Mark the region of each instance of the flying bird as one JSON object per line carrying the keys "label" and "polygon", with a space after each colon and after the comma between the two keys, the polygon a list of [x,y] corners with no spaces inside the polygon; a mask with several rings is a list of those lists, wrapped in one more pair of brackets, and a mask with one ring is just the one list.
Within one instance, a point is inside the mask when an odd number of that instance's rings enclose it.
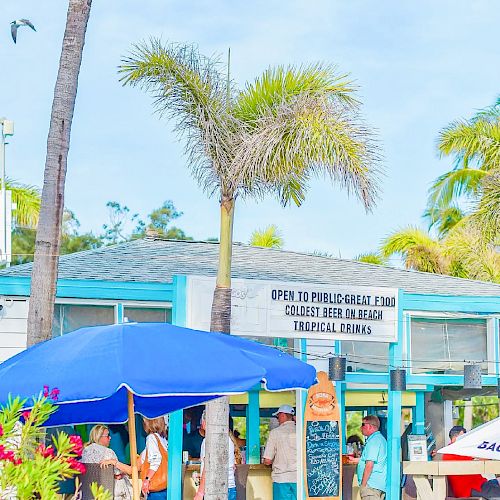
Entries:
{"label": "flying bird", "polygon": [[36,31],[35,27],[34,26],[29,19],[20,19],[11,22],[11,33],[14,43],[16,43],[17,35],[17,31],[19,27],[26,26],[30,27],[32,30]]}

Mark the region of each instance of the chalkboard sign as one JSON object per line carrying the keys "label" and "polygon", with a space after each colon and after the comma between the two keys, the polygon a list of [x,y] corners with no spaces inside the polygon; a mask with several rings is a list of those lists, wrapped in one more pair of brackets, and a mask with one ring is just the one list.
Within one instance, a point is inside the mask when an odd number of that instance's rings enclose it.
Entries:
{"label": "chalkboard sign", "polygon": [[337,497],[340,493],[340,467],[341,461],[339,431],[338,421],[320,420],[315,421],[308,421],[306,425],[306,462],[307,492],[309,497],[314,498]]}
{"label": "chalkboard sign", "polygon": [[317,375],[318,383],[309,388],[304,417],[303,450],[303,464],[306,500],[340,500],[342,493],[342,461],[341,457],[342,443],[342,433],[339,425],[340,415],[335,388],[325,372],[319,371]]}

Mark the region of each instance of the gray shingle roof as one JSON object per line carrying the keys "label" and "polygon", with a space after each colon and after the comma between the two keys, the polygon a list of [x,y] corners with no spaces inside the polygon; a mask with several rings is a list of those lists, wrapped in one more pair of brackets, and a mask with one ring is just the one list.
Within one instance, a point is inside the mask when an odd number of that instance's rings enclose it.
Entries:
{"label": "gray shingle roof", "polygon": [[[234,244],[232,276],[236,278],[246,278],[331,284],[354,284],[362,286],[382,286],[399,288],[412,293],[454,295],[500,296],[500,285],[380,266],[353,261],[280,250],[252,247],[241,244]],[[170,282],[175,274],[186,274],[216,276],[218,249],[217,243],[177,241],[146,238],[112,246],[61,256],[59,267],[59,279],[102,280],[120,282]],[[30,276],[32,264],[24,264],[0,271],[0,276]]]}

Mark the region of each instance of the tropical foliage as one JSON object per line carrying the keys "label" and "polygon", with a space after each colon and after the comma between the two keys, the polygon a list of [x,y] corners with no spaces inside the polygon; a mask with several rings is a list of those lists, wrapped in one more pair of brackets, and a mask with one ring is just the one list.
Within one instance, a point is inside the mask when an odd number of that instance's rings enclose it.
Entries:
{"label": "tropical foliage", "polygon": [[6,179],[6,188],[12,192],[12,202],[15,207],[13,211],[14,219],[14,224],[18,227],[26,227],[35,228],[38,222],[41,200],[40,190],[34,186],[23,184],[11,179]]}
{"label": "tropical foliage", "polygon": [[[452,123],[440,132],[438,140],[438,148],[441,155],[447,157],[452,155],[454,162],[454,168],[439,177],[434,183],[430,190],[427,211],[431,224],[446,227],[454,223],[462,212],[460,202],[464,200],[473,202],[473,206],[482,199],[485,186],[489,184],[490,193],[495,189],[496,183],[488,183],[491,176],[497,176],[500,168],[500,96],[493,105],[480,111],[468,120],[458,120]],[[486,211],[482,210],[479,217],[486,215]]]}
{"label": "tropical foliage", "polygon": [[451,275],[457,277],[485,281],[500,282],[500,256],[495,245],[484,238],[480,229],[466,218],[461,224],[451,231],[443,239],[435,238],[425,231],[421,229],[410,227],[396,232],[387,237],[381,244],[381,253],[387,258],[397,254],[401,257],[406,268],[426,272]]}
{"label": "tropical foliage", "polygon": [[[45,432],[42,426],[56,408],[48,398],[57,396],[57,390],[53,389],[49,395],[47,387],[44,393],[30,403],[31,411],[24,411],[27,402],[18,398],[11,399],[6,406],[0,409],[0,498],[17,498],[24,500],[39,498],[50,500],[59,498],[59,482],[65,479],[72,478],[85,471],[84,467],[77,459],[83,448],[82,439],[78,436],[70,436],[62,431],[53,437],[50,444],[45,444]],[[110,500],[111,496],[100,491],[94,484],[94,497],[100,500]]]}
{"label": "tropical foliage", "polygon": [[[109,221],[103,225],[102,233],[95,234],[91,232],[80,232],[80,223],[73,211],[67,209],[64,211],[62,229],[60,252],[61,255],[98,248],[104,245],[109,245],[144,237],[149,234],[166,239],[193,240],[183,230],[170,223],[182,215],[182,212],[177,211],[172,201],[167,200],[158,208],[153,210],[147,217],[146,221],[141,220],[138,214],[131,214],[130,209],[114,201],[107,202]],[[36,232],[35,228],[19,226],[16,221],[12,234],[12,265],[32,262],[35,246]]]}
{"label": "tropical foliage", "polygon": [[281,234],[276,225],[269,225],[264,229],[260,230],[260,229],[254,231],[251,236],[249,243],[251,246],[280,249],[283,248],[284,240]]}
{"label": "tropical foliage", "polygon": [[353,259],[360,262],[371,264],[382,265],[388,265],[388,259],[378,251],[373,252],[369,252],[360,254]]}
{"label": "tropical foliage", "polygon": [[[319,64],[297,67],[280,66],[266,70],[260,77],[240,91],[229,78],[229,71],[216,60],[204,57],[192,46],[165,44],[155,39],[135,46],[120,68],[123,83],[143,88],[151,94],[157,111],[173,121],[175,129],[185,140],[188,166],[205,192],[219,197],[221,219],[218,270],[212,310],[211,330],[230,332],[231,306],[231,268],[234,207],[237,198],[248,196],[259,198],[266,194],[275,195],[284,206],[291,202],[299,205],[303,202],[309,181],[313,176],[324,175],[358,197],[368,210],[372,207],[377,194],[377,171],[378,149],[368,128],[359,120],[359,106],[353,85],[345,75],[338,74],[332,67]],[[228,406],[226,400],[216,400],[207,406],[207,488],[204,496],[209,500],[222,497],[227,489],[224,468],[227,463],[227,436]]]}
{"label": "tropical foliage", "polygon": [[415,227],[407,227],[392,233],[382,241],[380,252],[386,259],[398,254],[406,268],[479,280],[500,282],[500,255],[497,249],[500,224],[500,97],[494,105],[479,112],[469,120],[461,120],[454,122],[440,132],[438,146],[442,156],[454,156],[454,168],[437,179],[431,188],[427,208],[423,216],[429,222],[429,232]]}

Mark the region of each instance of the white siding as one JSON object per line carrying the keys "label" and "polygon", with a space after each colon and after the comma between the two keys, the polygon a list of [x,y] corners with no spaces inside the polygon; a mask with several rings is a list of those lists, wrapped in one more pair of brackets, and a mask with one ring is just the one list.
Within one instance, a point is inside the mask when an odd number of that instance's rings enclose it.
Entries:
{"label": "white siding", "polygon": [[0,304],[2,308],[0,311],[0,363],[25,349],[27,341],[27,334],[28,300],[24,299],[4,297],[0,297]]}

